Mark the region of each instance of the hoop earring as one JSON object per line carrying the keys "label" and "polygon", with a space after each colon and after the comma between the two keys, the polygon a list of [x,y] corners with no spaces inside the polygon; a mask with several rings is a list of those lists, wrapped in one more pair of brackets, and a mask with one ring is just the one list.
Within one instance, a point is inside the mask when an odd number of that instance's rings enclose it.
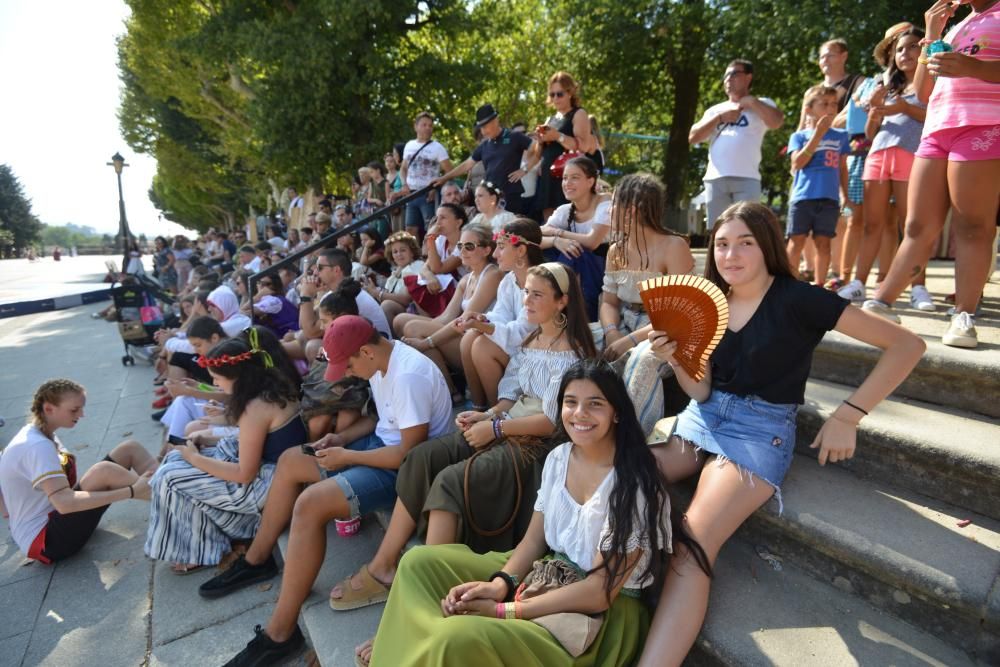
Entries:
{"label": "hoop earring", "polygon": [[554,325],[561,331],[567,327],[568,323],[568,318],[563,311],[559,311],[559,312],[553,319]]}

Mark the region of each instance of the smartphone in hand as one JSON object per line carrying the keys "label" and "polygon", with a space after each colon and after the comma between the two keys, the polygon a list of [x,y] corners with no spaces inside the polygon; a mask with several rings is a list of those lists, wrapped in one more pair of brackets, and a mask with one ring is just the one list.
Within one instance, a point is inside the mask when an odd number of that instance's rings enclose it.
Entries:
{"label": "smartphone in hand", "polygon": [[187,443],[187,439],[183,437],[174,435],[168,435],[168,442],[173,445],[178,446],[185,446]]}
{"label": "smartphone in hand", "polygon": [[301,449],[304,454],[315,457],[317,450],[312,446],[308,444],[302,444]]}

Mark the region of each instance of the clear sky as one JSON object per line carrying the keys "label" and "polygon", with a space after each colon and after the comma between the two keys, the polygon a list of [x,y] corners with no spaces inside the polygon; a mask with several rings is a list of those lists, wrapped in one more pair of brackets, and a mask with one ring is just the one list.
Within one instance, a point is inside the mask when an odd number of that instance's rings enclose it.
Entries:
{"label": "clear sky", "polygon": [[118,77],[116,39],[124,30],[124,21],[130,11],[122,0],[0,0],[0,152],[0,163],[8,163],[20,181],[37,217],[44,223],[58,225],[70,222],[113,233],[118,229],[117,185],[112,167],[105,165],[118,150],[130,165],[122,174],[127,215],[131,231],[148,235],[181,233],[181,227],[160,219],[147,194],[156,168],[153,158],[133,152],[121,137],[117,116],[121,85]]}

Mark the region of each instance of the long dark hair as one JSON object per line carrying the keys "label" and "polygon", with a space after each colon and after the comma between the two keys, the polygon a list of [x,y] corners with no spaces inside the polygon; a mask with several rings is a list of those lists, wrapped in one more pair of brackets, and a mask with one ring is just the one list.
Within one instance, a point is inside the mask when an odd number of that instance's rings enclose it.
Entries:
{"label": "long dark hair", "polygon": [[[578,156],[567,161],[566,167],[573,166],[581,170],[584,174],[586,178],[593,179],[593,183],[589,191],[591,195],[596,196],[597,190],[597,183],[600,174],[596,163],[588,157],[584,156]],[[571,231],[575,232],[576,209],[576,204],[571,202],[567,222],[567,228]]]}
{"label": "long dark hair", "polygon": [[523,245],[527,250],[525,257],[530,267],[546,262],[544,254],[541,248],[542,236],[539,224],[535,220],[525,217],[518,217],[502,226],[506,234],[517,236],[529,242],[514,245]]}
{"label": "long dark hair", "polygon": [[[266,402],[275,404],[282,408],[298,400],[298,391],[290,381],[286,374],[278,369],[277,364],[271,368],[266,368],[263,354],[258,352],[250,355],[248,359],[234,363],[220,365],[211,367],[213,373],[234,381],[231,395],[225,413],[231,423],[236,423],[244,413],[249,402],[258,398]],[[226,355],[234,357],[251,351],[247,341],[239,337],[224,340],[213,347],[206,356],[208,360],[217,360]]]}
{"label": "long dark hair", "polygon": [[888,77],[887,93],[893,95],[898,96],[906,89],[906,74],[897,67],[895,59],[895,51],[900,40],[906,36],[913,36],[923,39],[925,35],[924,30],[917,27],[911,27],[897,35],[890,44],[887,51],[889,61],[886,70]]}
{"label": "long dark hair", "polygon": [[240,332],[239,337],[250,344],[249,337],[251,330],[256,331],[259,348],[268,354],[272,358],[273,367],[283,374],[298,392],[301,387],[302,377],[294,363],[287,353],[281,342],[272,330],[260,325],[255,325]]}
{"label": "long dark hair", "polygon": [[358,315],[359,313],[356,299],[362,289],[360,283],[351,276],[343,280],[334,291],[326,295],[320,302],[320,308],[327,313],[335,317],[343,315]]}
{"label": "long dark hair", "polygon": [[728,293],[730,286],[722,277],[714,259],[714,246],[716,234],[723,224],[738,219],[746,224],[762,252],[768,273],[774,276],[782,276],[795,277],[783,241],[783,231],[777,217],[769,207],[756,202],[739,202],[728,207],[714,223],[708,242],[708,250],[704,276],[718,286],[724,293]]}
{"label": "long dark hair", "polygon": [[[669,520],[673,542],[683,543],[707,576],[712,577],[711,565],[703,547],[685,530],[682,514],[674,510],[670,502],[665,480],[660,473],[656,459],[648,446],[623,380],[608,363],[598,360],[582,360],[569,368],[563,376],[558,395],[558,402],[561,408],[568,384],[576,380],[585,380],[593,382],[611,406],[616,416],[614,466],[615,482],[608,505],[609,535],[598,545],[603,562],[589,572],[605,571],[605,594],[610,605],[612,592],[626,579],[630,537],[635,533],[636,523],[643,524],[651,553],[645,568],[640,574],[639,581],[652,580],[652,585],[644,589],[654,595],[662,584],[666,569],[666,554],[657,546],[662,543],[670,547],[665,521]],[[560,436],[570,440],[561,418],[558,425]],[[639,517],[639,494],[645,501],[645,516]]]}
{"label": "long dark hair", "polygon": [[641,232],[640,243],[645,249],[639,248],[643,258],[643,263],[639,270],[646,270],[649,265],[648,240],[646,236],[647,230],[657,234],[683,236],[665,226],[666,189],[661,180],[652,174],[641,172],[624,176],[615,189],[611,220],[614,237],[614,247],[608,258],[612,269],[625,269],[627,262],[629,240],[637,228]]}
{"label": "long dark hair", "polygon": [[[590,329],[578,276],[573,269],[565,265],[560,265],[566,271],[569,280],[568,299],[566,307],[563,311],[567,319],[565,330],[570,345],[575,354],[582,359],[593,358],[597,356],[597,352]],[[544,279],[550,284],[554,291],[557,299],[565,295],[554,276],[544,265],[532,266],[528,271],[528,275],[533,275]],[[542,327],[538,327],[524,339],[523,345],[526,346],[539,335]]]}
{"label": "long dark hair", "polygon": [[450,202],[444,202],[439,205],[438,208],[444,208],[449,210],[460,222],[460,227],[464,226],[468,221],[468,216],[464,207]]}

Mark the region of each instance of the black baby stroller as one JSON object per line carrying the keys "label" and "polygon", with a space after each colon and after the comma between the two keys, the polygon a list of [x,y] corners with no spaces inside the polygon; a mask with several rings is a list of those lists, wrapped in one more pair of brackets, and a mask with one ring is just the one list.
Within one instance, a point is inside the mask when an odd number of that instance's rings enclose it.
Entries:
{"label": "black baby stroller", "polygon": [[164,316],[159,302],[170,306],[175,300],[162,290],[159,285],[144,276],[139,276],[128,276],[122,284],[114,286],[110,290],[116,313],[116,319],[125,349],[125,354],[121,359],[123,366],[134,365],[135,361],[131,347],[143,347],[154,344],[154,333],[165,325]]}

